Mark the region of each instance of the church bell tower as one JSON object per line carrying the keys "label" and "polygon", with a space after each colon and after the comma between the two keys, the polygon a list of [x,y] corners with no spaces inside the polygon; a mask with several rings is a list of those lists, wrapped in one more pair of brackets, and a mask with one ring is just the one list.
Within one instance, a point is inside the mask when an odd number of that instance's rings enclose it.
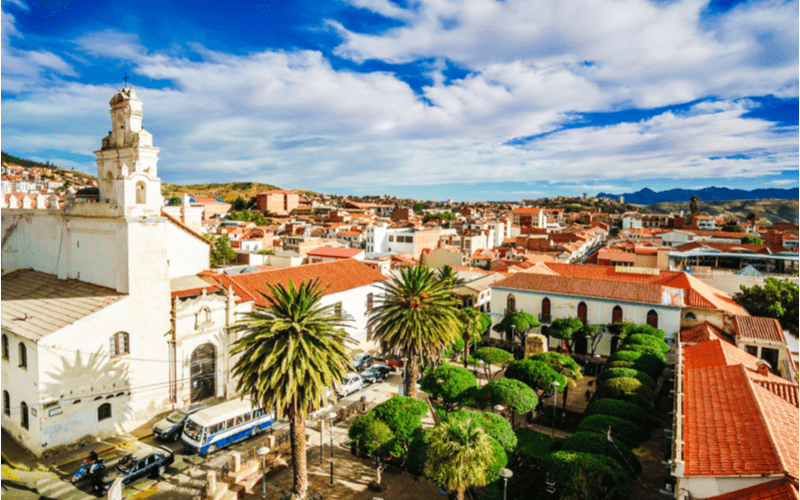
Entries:
{"label": "church bell tower", "polygon": [[112,129],[102,141],[102,148],[96,152],[98,171],[99,202],[109,204],[119,216],[132,217],[159,216],[163,205],[163,199],[161,193],[161,182],[157,172],[158,153],[160,149],[152,146],[152,135],[142,127],[142,103],[131,86],[120,90],[110,101]]}

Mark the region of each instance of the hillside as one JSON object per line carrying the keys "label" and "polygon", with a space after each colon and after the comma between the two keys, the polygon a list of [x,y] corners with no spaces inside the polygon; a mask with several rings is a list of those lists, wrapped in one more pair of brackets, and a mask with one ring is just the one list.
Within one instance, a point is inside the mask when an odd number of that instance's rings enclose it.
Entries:
{"label": "hillside", "polygon": [[[790,200],[772,199],[717,201],[705,201],[701,199],[699,203],[700,213],[704,215],[721,216],[729,215],[744,221],[750,212],[755,212],[762,224],[768,222],[787,222],[798,223],[798,210],[800,204],[797,199]],[[667,214],[671,212],[679,213],[682,209],[685,213],[690,213],[690,202],[673,202],[652,204],[646,207],[642,212],[660,213]]]}
{"label": "hillside", "polygon": [[[707,188],[691,190],[687,189],[674,189],[658,192],[646,188],[634,193],[623,194],[625,201],[629,203],[648,205],[656,203],[689,201],[692,196],[698,196],[701,200],[712,201],[727,201],[769,199],[779,199],[796,200],[800,195],[800,189],[796,188],[779,189],[777,188],[757,189],[750,191],[720,187],[709,187]],[[617,199],[618,194],[600,193],[596,196]]]}
{"label": "hillside", "polygon": [[7,163],[10,165],[17,165],[28,168],[39,168],[51,170],[53,174],[62,176],[67,173],[71,173],[75,177],[90,180],[96,180],[96,177],[82,172],[64,169],[57,166],[49,162],[40,162],[16,157],[5,152],[0,152],[0,156],[2,157],[2,161]]}
{"label": "hillside", "polygon": [[185,193],[192,195],[202,195],[209,196],[221,199],[227,202],[232,202],[241,195],[246,201],[254,197],[260,192],[276,189],[283,189],[273,185],[250,182],[241,182],[239,183],[219,183],[205,184],[183,185],[162,183],[162,195],[167,199],[176,196],[181,196]]}

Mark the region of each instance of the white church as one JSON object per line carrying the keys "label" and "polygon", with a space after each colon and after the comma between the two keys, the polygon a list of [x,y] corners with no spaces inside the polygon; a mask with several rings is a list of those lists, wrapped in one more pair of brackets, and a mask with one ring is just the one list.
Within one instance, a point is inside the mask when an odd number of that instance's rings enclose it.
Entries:
{"label": "white church", "polygon": [[253,303],[237,303],[233,293],[196,276],[209,267],[210,242],[179,218],[165,213],[157,167],[159,149],[152,146],[152,135],[142,127],[142,103],[132,88],[123,88],[110,100],[112,129],[97,152],[98,189],[67,200],[65,207],[4,209],[2,213],[2,373],[3,404],[2,428],[14,439],[38,456],[88,435],[102,437],[128,431],[162,411],[213,396],[233,397],[228,327],[234,324],[237,313],[249,310]]}

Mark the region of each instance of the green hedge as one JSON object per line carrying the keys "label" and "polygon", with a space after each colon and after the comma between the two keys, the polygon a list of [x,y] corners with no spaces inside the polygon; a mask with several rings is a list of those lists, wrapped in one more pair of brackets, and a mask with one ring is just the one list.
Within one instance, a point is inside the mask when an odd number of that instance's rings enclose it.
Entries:
{"label": "green hedge", "polygon": [[513,452],[516,448],[518,443],[518,439],[511,426],[509,421],[497,414],[486,412],[481,412],[463,409],[456,411],[450,413],[448,420],[463,421],[471,419],[491,437],[497,441],[508,452]]}
{"label": "green hedge", "polygon": [[424,476],[424,469],[427,456],[427,444],[430,437],[431,429],[424,430],[418,429],[411,438],[409,445],[408,454],[405,463],[406,470],[413,475],[420,476]]}
{"label": "green hedge", "polygon": [[647,434],[641,427],[627,420],[617,417],[606,415],[592,415],[583,419],[577,428],[575,432],[595,432],[605,434],[610,425],[612,438],[620,440],[628,446],[634,448],[647,439]]}
{"label": "green hedge", "polygon": [[635,378],[627,377],[619,377],[607,380],[601,383],[597,390],[597,397],[600,398],[606,397],[617,398],[623,394],[628,393],[636,393],[652,400],[654,396],[654,391]]}
{"label": "green hedge", "polygon": [[662,330],[654,328],[647,324],[637,325],[630,323],[624,323],[620,329],[621,336],[624,340],[631,335],[642,334],[658,338],[664,341],[665,337],[665,333]]}
{"label": "green hedge", "polygon": [[[556,483],[558,490],[558,498],[562,500],[626,500],[630,498],[631,490],[631,475],[622,468],[617,461],[606,456],[572,451],[560,451],[548,455],[542,462],[542,468],[550,479]],[[528,490],[527,495],[535,493]]]}
{"label": "green hedge", "polygon": [[647,345],[633,343],[629,344],[625,343],[620,347],[620,351],[633,351],[647,353],[652,355],[658,358],[661,362],[666,364],[666,356],[658,348]]}
{"label": "green hedge", "polygon": [[656,380],[664,370],[665,364],[658,356],[651,354],[634,350],[621,350],[616,352],[609,357],[609,366],[619,366],[612,364],[618,361],[633,362],[634,366],[628,366],[645,372]]}
{"label": "green hedge", "polygon": [[561,450],[583,452],[599,455],[605,455],[617,460],[624,469],[633,475],[639,476],[642,471],[640,462],[627,445],[617,439],[612,437],[613,445],[608,442],[605,434],[590,432],[576,432],[565,441]]}
{"label": "green hedge", "polygon": [[617,399],[606,398],[593,401],[586,409],[584,415],[587,416],[598,414],[613,416],[625,419],[634,423],[645,429],[652,428],[653,422],[650,413],[634,403]]}
{"label": "green hedge", "polygon": [[647,345],[656,348],[662,353],[666,353],[670,351],[669,345],[663,340],[656,337],[644,334],[635,334],[626,338],[624,342],[626,344],[634,344]]}
{"label": "green hedge", "polygon": [[598,378],[598,381],[602,382],[613,378],[624,377],[635,378],[651,389],[655,390],[657,384],[655,380],[647,374],[645,372],[631,368],[610,367],[603,371]]}

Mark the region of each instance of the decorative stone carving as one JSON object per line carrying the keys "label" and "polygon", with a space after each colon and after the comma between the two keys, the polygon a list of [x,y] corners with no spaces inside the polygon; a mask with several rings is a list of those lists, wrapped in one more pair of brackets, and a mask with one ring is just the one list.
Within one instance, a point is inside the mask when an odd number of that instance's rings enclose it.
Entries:
{"label": "decorative stone carving", "polygon": [[526,358],[534,354],[536,354],[548,352],[548,344],[547,339],[544,335],[538,334],[531,334],[526,337],[525,344],[525,356]]}

